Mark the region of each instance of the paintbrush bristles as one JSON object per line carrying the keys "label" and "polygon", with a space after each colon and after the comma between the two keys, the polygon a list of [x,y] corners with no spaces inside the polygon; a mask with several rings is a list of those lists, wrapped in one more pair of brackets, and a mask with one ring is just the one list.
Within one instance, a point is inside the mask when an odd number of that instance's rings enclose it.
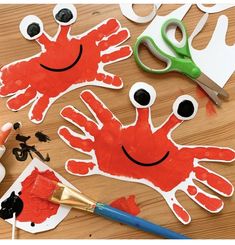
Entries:
{"label": "paintbrush bristles", "polygon": [[31,194],[42,199],[49,200],[50,200],[53,194],[54,190],[55,190],[58,188],[57,183],[56,181],[53,181],[49,179],[42,176],[43,175],[38,175],[35,180],[33,187],[32,186]]}
{"label": "paintbrush bristles", "polygon": [[51,180],[40,175],[38,175],[35,181],[31,191],[31,194],[42,199],[51,201],[52,202],[57,204],[61,204],[73,207],[74,208],[91,212],[94,212],[94,210],[96,206],[96,202],[78,191],[70,188],[62,184],[62,183]]}

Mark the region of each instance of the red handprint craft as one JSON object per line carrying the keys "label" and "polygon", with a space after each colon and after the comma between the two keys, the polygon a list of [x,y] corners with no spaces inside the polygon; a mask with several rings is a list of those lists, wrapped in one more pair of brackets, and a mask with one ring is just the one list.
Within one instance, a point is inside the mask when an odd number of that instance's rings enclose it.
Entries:
{"label": "red handprint craft", "polygon": [[121,78],[104,70],[105,65],[119,61],[129,57],[132,53],[130,46],[126,45],[117,47],[131,36],[127,28],[122,28],[119,22],[115,19],[108,19],[92,29],[80,35],[74,36],[70,35],[71,24],[75,22],[77,16],[76,9],[73,5],[65,4],[60,4],[55,7],[53,11],[54,17],[59,25],[58,33],[53,37],[51,37],[43,31],[43,23],[38,17],[30,15],[24,18],[20,25],[20,30],[24,37],[30,40],[35,40],[41,45],[41,52],[31,57],[21,60],[16,61],[1,68],[0,73],[0,97],[10,96],[7,102],[7,106],[10,110],[17,111],[23,108],[29,104],[33,103],[29,112],[29,117],[32,122],[39,123],[43,120],[48,109],[54,101],[66,93],[79,87],[87,85],[92,85],[115,89],[121,88],[123,84]]}
{"label": "red handprint craft", "polygon": [[182,223],[186,224],[191,221],[191,217],[176,199],[176,191],[180,190],[184,192],[194,201],[203,208],[210,212],[215,213],[220,211],[223,207],[223,201],[218,197],[204,191],[193,182],[194,179],[204,184],[219,194],[226,197],[231,196],[234,190],[233,185],[223,177],[211,171],[199,164],[200,161],[205,161],[230,162],[235,160],[235,151],[229,148],[209,146],[186,146],[176,144],[171,137],[171,132],[184,121],[191,119],[195,116],[198,106],[196,100],[188,95],[184,95],[177,98],[173,105],[173,112],[165,122],[160,127],[156,128],[152,125],[150,106],[154,103],[156,95],[155,90],[151,86],[144,83],[137,83],[130,89],[130,98],[137,111],[136,121],[132,125],[124,126],[100,100],[89,90],[82,92],[81,98],[95,117],[97,122],[90,119],[81,112],[70,106],[65,107],[61,112],[62,117],[82,130],[85,135],[81,135],[64,126],[60,127],[58,131],[59,136],[71,147],[90,156],[90,160],[71,159],[66,162],[66,170],[72,174],[80,176],[86,176],[94,174],[98,174],[126,181],[141,183],[151,187],[162,195],[173,212]]}

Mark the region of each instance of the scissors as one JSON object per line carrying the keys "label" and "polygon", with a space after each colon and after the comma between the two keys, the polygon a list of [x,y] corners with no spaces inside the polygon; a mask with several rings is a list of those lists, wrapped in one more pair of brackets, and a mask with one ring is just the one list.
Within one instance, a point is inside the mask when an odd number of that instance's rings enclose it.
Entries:
{"label": "scissors", "polygon": [[[228,93],[202,72],[198,66],[194,62],[191,55],[189,47],[188,36],[186,29],[182,21],[174,18],[166,21],[163,25],[161,29],[161,33],[162,37],[165,42],[171,49],[175,53],[175,57],[168,54],[161,50],[150,36],[143,36],[137,39],[134,48],[134,56],[137,63],[141,68],[147,72],[157,74],[162,74],[167,73],[172,71],[176,71],[182,73],[190,78],[194,81],[204,90],[217,106],[221,106],[221,100],[217,97],[219,95],[225,98],[229,97]],[[153,69],[146,65],[142,62],[139,56],[139,48],[141,44],[144,44],[153,55],[158,59],[159,59],[168,65],[163,69]],[[182,33],[182,40],[176,43],[169,39],[167,35],[167,29],[172,25],[178,27]]]}

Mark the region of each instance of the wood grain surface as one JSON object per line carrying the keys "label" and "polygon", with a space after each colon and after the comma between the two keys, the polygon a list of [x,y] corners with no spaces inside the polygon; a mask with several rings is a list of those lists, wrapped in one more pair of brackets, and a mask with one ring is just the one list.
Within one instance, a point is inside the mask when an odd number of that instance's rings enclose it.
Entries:
{"label": "wood grain surface", "polygon": [[[31,123],[28,118],[29,106],[18,112],[10,112],[5,105],[7,98],[1,98],[0,103],[1,116],[0,123],[21,121],[23,125],[21,129],[21,134],[32,136],[28,144],[35,145],[44,154],[49,153],[51,161],[47,164],[82,191],[97,200],[108,203],[122,196],[135,195],[137,203],[141,210],[140,217],[191,237],[201,239],[213,238],[230,239],[235,238],[235,196],[228,198],[222,198],[225,203],[224,209],[218,214],[211,214],[204,210],[192,201],[184,194],[180,192],[176,194],[179,200],[192,216],[192,222],[184,227],[174,216],[161,196],[154,190],[144,185],[116,180],[101,176],[79,177],[73,176],[65,171],[64,164],[68,158],[87,157],[67,147],[57,136],[57,130],[60,125],[66,125],[76,129],[60,117],[59,112],[64,106],[71,104],[78,108],[89,116],[92,116],[80,99],[79,94],[85,88],[80,88],[65,95],[55,102],[49,111],[43,123],[38,125]],[[180,74],[174,73],[163,75],[154,75],[146,73],[138,68],[133,57],[128,59],[108,66],[107,70],[122,77],[124,81],[124,88],[120,90],[114,90],[96,87],[89,87],[111,110],[124,124],[131,124],[135,119],[135,111],[129,100],[128,93],[131,86],[138,81],[144,81],[152,85],[157,90],[157,99],[152,107],[152,119],[155,126],[160,125],[172,111],[172,104],[179,95],[190,94],[196,98],[196,85],[191,80]],[[235,118],[234,114],[235,102],[235,75],[233,75],[225,87],[230,95],[230,100],[224,103],[220,109],[216,108],[216,114],[209,116],[206,108],[207,98],[199,99],[199,111],[193,120],[184,123],[173,133],[173,139],[180,144],[210,145],[230,147],[235,149]],[[36,15],[42,19],[46,31],[51,35],[56,34],[57,27],[52,14],[53,5],[0,5],[0,64],[4,65],[16,60],[28,57],[40,51],[39,46],[34,42],[27,41],[21,36],[18,26],[23,17],[30,14]],[[79,211],[72,210],[56,229],[35,235],[19,230],[15,231],[18,239],[60,238],[113,239],[153,239],[158,237],[100,217]],[[78,19],[72,28],[72,34],[78,34],[88,30],[107,18],[114,17],[118,19],[124,27],[130,28],[131,38],[125,42],[133,46],[137,38],[149,24],[135,24],[128,20],[122,15],[118,5],[76,5],[78,13]],[[15,139],[15,131],[7,143],[7,150],[1,161],[6,168],[7,174],[0,188],[0,195],[3,195],[31,160],[29,157],[26,162],[18,162],[12,154],[12,148],[19,144]],[[221,13],[210,15],[207,26],[194,40],[194,46],[199,49],[205,48],[215,27],[217,19]],[[203,165],[227,178],[235,185],[235,163],[228,164],[218,163],[203,163]],[[196,6],[192,6],[184,20],[190,34],[195,26],[203,14]],[[227,44],[234,45],[235,37],[235,7],[222,12],[229,17],[229,27],[227,37]],[[7,239],[11,238],[11,226],[6,222],[0,219],[0,238]],[[49,143],[38,142],[34,135],[36,131],[43,131],[53,140]],[[177,8],[180,5],[163,5],[158,12],[159,15],[164,15]],[[135,6],[136,11],[141,15],[148,14],[152,7],[148,5]],[[143,56],[146,62],[156,63],[150,56],[144,53]],[[205,190],[212,193],[208,188],[200,185]]]}

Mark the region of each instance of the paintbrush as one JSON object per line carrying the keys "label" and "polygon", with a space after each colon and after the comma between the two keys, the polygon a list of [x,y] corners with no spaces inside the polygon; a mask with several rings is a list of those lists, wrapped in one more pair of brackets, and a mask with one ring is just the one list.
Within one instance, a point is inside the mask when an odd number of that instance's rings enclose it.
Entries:
{"label": "paintbrush", "polygon": [[147,221],[141,218],[132,215],[112,207],[106,204],[95,201],[83,194],[59,182],[53,181],[42,176],[38,175],[31,190],[31,194],[36,197],[58,204],[66,205],[77,209],[86,211],[97,214],[121,223],[126,224],[135,228],[158,235],[166,238],[175,239],[190,239],[183,235]]}

